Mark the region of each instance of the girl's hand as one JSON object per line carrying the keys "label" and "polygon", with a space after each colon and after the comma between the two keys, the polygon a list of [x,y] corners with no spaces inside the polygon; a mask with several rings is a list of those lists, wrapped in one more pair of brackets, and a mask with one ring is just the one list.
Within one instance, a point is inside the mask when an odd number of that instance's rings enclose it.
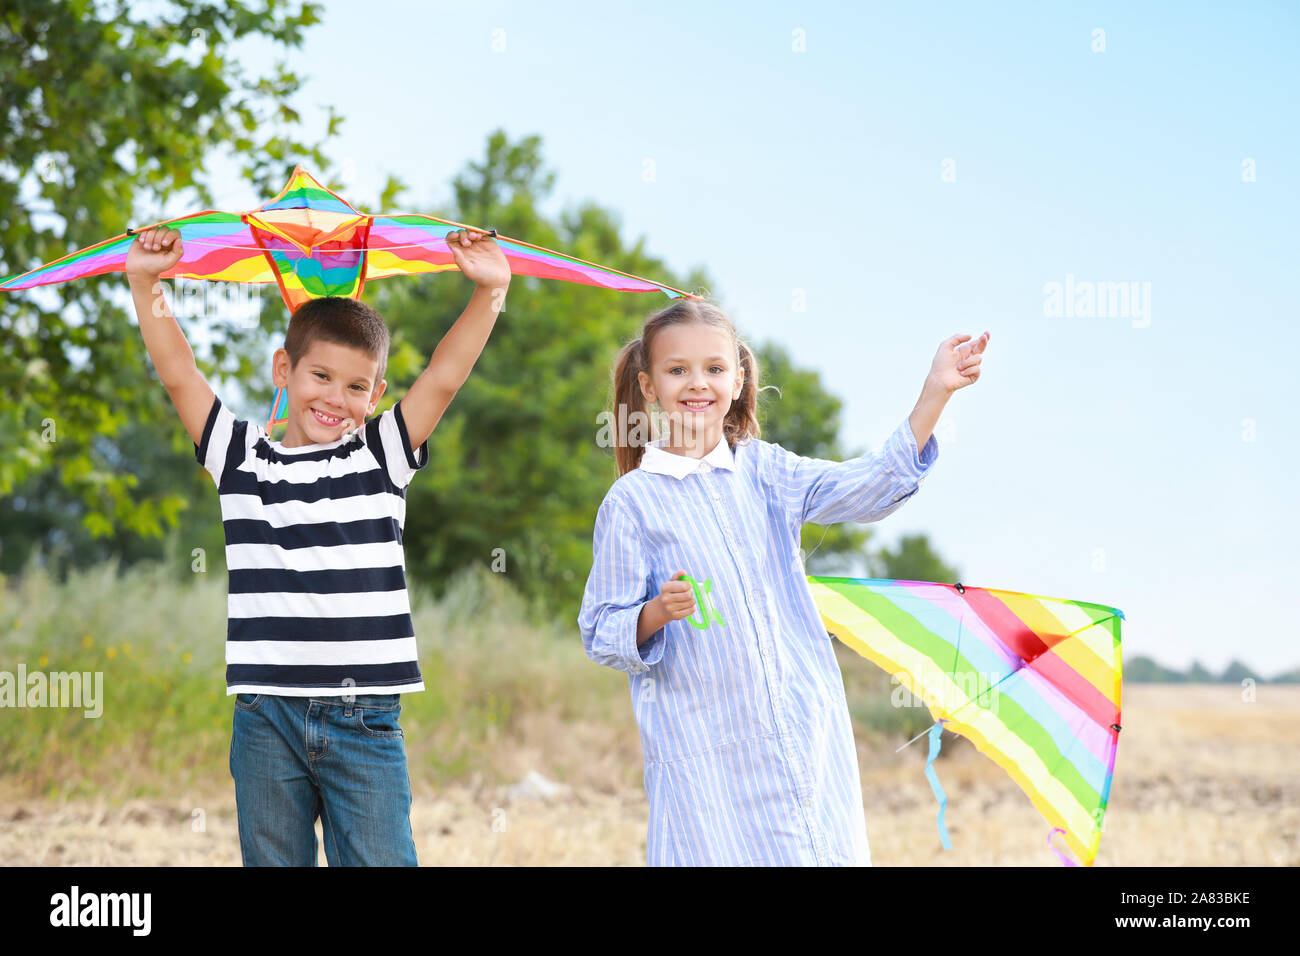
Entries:
{"label": "girl's hand", "polygon": [[663,585],[659,599],[670,620],[680,620],[694,614],[696,610],[696,603],[694,597],[694,589],[690,583],[679,579],[685,575],[686,571],[679,571],[667,582]]}
{"label": "girl's hand", "polygon": [[979,378],[982,355],[990,338],[990,333],[986,331],[979,339],[969,342],[971,336],[959,334],[951,337],[942,343],[932,365],[929,379],[938,386],[950,393],[975,382]]}
{"label": "girl's hand", "polygon": [[495,239],[487,234],[473,230],[457,230],[447,235],[446,242],[456,264],[460,271],[482,288],[496,289],[508,286],[511,276],[509,264]]}
{"label": "girl's hand", "polygon": [[124,269],[129,276],[136,276],[156,278],[176,265],[182,257],[183,249],[180,231],[166,227],[155,227],[138,233],[129,250]]}

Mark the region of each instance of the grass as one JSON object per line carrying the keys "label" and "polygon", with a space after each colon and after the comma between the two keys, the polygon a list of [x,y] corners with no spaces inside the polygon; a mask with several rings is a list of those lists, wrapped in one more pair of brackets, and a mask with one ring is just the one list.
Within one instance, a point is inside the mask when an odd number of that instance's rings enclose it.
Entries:
{"label": "grass", "polygon": [[[102,717],[88,720],[79,708],[6,708],[0,721],[0,777],[34,795],[74,797],[101,792],[145,797],[226,776],[233,703],[224,690],[227,581],[220,570],[195,573],[190,584],[177,584],[174,568],[145,562],[125,569],[110,562],[73,573],[61,584],[35,564],[0,588],[0,670],[101,672],[103,684]],[[426,691],[403,696],[403,720],[412,785],[435,787],[454,781],[501,782],[542,763],[562,781],[608,787],[640,784],[640,752],[624,676],[587,660],[574,622],[537,620],[503,576],[481,568],[463,571],[437,602],[417,588],[410,593]],[[891,707],[889,676],[846,652],[843,664],[859,730],[905,741],[930,723],[927,709]]]}
{"label": "grass", "polygon": [[[0,724],[0,775],[28,792],[69,797],[104,791],[144,797],[226,772],[233,705],[223,684],[227,581],[221,572],[196,573],[190,585],[177,585],[172,569],[144,563],[125,570],[112,561],[55,581],[37,565],[6,581],[0,593],[0,670],[102,672],[102,717],[88,720],[81,709],[46,707],[5,709]],[[461,575],[440,602],[413,590],[412,602],[426,692],[403,696],[403,719],[412,781],[436,785],[449,780],[513,772],[513,760],[504,759],[502,742],[522,735],[523,742],[568,725],[609,725],[611,736],[625,736],[632,722],[625,678],[587,661],[574,625],[534,621],[507,581],[485,570],[470,570]]]}
{"label": "grass", "polygon": [[[0,709],[0,858],[16,863],[238,863],[233,791],[227,768],[232,702],[223,689],[226,576],[201,572],[181,586],[169,566],[108,564],[75,573],[60,585],[35,566],[0,586],[0,671],[101,671],[105,698],[102,718],[86,720],[79,710],[47,708]],[[439,602],[411,593],[427,692],[404,696],[402,721],[416,802],[412,816],[422,861],[446,863],[636,863],[644,858],[645,815],[640,752],[625,676],[587,660],[574,623],[536,621],[503,577],[479,569],[462,574]],[[1264,686],[1248,698],[1233,686],[1141,685],[1126,689],[1124,729],[1100,861],[1103,865],[1297,865],[1300,861],[1300,787],[1293,741],[1300,689]],[[921,770],[927,749],[924,739],[896,754],[895,748],[930,724],[927,708],[892,707],[890,675],[838,647],[855,725],[873,858],[878,864],[1057,864],[1045,847],[1046,825],[1008,775],[962,739],[945,735],[940,775],[950,799],[947,820],[955,850],[941,851],[935,833],[935,803]],[[511,802],[506,791],[532,769],[569,786],[571,795],[558,801]],[[191,827],[196,807],[208,816],[205,831]],[[493,829],[501,808],[508,808],[508,830]]]}

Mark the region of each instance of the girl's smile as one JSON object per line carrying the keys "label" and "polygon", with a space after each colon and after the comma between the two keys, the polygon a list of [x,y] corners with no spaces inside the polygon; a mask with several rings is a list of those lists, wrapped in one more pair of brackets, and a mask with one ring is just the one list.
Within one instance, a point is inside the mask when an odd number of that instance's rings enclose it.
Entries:
{"label": "girl's smile", "polygon": [[657,402],[668,416],[670,434],[663,450],[692,457],[701,457],[709,453],[722,438],[724,422],[733,402],[739,397],[743,386],[743,374],[738,366],[735,342],[726,330],[713,326],[691,322],[667,326],[654,337],[648,362],[649,371],[637,374],[646,401]]}

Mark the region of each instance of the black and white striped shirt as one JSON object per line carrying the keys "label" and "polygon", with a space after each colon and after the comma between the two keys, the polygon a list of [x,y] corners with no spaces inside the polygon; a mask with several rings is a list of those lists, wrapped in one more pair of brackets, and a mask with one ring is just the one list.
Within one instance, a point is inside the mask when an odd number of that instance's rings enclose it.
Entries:
{"label": "black and white striped shirt", "polygon": [[334,442],[289,448],[270,440],[262,426],[239,420],[216,398],[195,456],[218,484],[229,574],[226,693],[264,693],[289,696],[339,696],[351,693],[406,693],[423,690],[407,590],[402,542],[406,488],[414,474],[428,463],[427,442],[413,451],[399,404]]}

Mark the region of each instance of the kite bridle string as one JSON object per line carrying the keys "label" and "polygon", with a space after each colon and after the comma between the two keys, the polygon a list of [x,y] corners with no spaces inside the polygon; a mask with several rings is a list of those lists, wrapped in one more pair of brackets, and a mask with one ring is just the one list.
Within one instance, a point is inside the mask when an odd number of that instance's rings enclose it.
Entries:
{"label": "kite bridle string", "polygon": [[[1097,626],[1120,616],[1113,614],[1082,627],[1064,636],[1057,644],[1061,643],[1092,627]],[[1024,667],[1020,667],[1010,672],[983,693],[987,694],[995,690],[1002,683],[1018,674]],[[968,701],[950,713],[949,718],[944,719],[950,719],[966,707],[975,702],[975,698]]]}
{"label": "kite bridle string", "polygon": [[813,550],[813,551],[804,556],[805,567],[808,559],[812,557],[824,542],[825,537],[829,530],[830,525],[826,525],[824,528],[823,534],[817,545]]}
{"label": "kite bridle string", "polygon": [[[1116,618],[1118,615],[1113,614],[1082,627],[1064,636],[1058,644],[1075,636],[1083,631]],[[1002,683],[1018,674],[1024,668],[1016,668],[983,692],[980,696],[984,696],[994,691]],[[972,698],[955,710],[950,712],[948,717],[940,720],[952,720],[956,714],[971,704],[976,702],[977,698]],[[897,749],[896,753],[913,743],[929,732],[929,726],[927,728]]]}

